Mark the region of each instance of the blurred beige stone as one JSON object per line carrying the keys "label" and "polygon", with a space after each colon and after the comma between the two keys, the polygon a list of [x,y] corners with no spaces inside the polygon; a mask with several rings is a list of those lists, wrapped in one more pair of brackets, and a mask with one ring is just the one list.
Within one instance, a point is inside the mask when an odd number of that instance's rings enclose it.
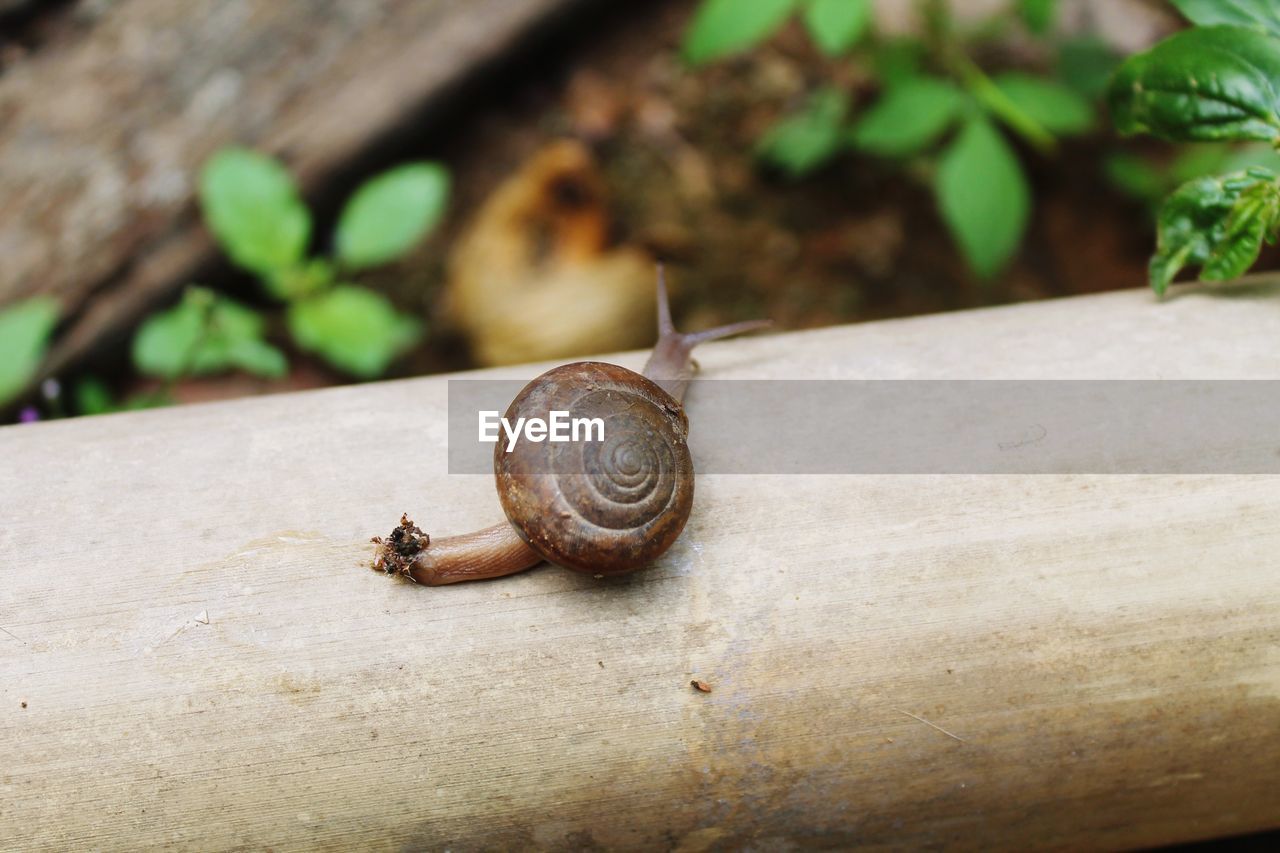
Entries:
{"label": "blurred beige stone", "polygon": [[652,259],[636,247],[610,245],[610,221],[606,187],[588,149],[579,142],[557,141],[536,154],[488,198],[458,242],[450,260],[446,298],[447,312],[469,339],[474,356],[480,364],[493,365],[572,357],[597,352],[643,346],[655,338],[655,268]]}

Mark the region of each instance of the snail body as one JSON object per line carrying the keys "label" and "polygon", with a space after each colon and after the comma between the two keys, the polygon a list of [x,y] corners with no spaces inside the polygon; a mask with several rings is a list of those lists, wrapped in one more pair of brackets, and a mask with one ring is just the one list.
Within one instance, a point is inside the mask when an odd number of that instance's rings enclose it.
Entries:
{"label": "snail body", "polygon": [[767,322],[751,321],[691,334],[677,333],[671,321],[665,286],[660,269],[658,285],[659,339],[642,373],[598,361],[575,362],[549,370],[526,385],[506,410],[507,421],[564,410],[573,418],[599,418],[604,424],[602,441],[522,442],[509,450],[498,442],[494,455],[495,483],[508,522],[470,534],[433,540],[405,518],[387,541],[381,541],[374,567],[430,586],[496,577],[520,571],[544,560],[576,571],[598,575],[619,575],[645,567],[671,547],[682,531],[693,507],[694,469],[687,443],[688,421],[680,401],[694,370],[690,354],[698,343],[763,327]]}

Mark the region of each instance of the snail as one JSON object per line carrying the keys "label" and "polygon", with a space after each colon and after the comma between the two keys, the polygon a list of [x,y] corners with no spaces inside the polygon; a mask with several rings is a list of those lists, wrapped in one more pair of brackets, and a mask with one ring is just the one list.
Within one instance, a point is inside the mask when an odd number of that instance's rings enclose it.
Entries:
{"label": "snail", "polygon": [[688,424],[681,401],[695,368],[690,353],[700,343],[762,328],[770,321],[746,321],[695,333],[679,333],[672,323],[663,270],[659,266],[657,288],[659,338],[641,374],[603,362],[581,361],[551,369],[527,384],[505,411],[509,421],[558,409],[600,418],[604,424],[602,441],[561,443],[523,442],[509,451],[501,442],[495,445],[494,467],[497,492],[508,521],[469,534],[431,539],[406,517],[386,540],[374,537],[379,546],[372,568],[432,586],[511,575],[545,561],[596,576],[625,574],[644,567],[668,550],[683,530],[692,508],[694,471],[686,440]]}

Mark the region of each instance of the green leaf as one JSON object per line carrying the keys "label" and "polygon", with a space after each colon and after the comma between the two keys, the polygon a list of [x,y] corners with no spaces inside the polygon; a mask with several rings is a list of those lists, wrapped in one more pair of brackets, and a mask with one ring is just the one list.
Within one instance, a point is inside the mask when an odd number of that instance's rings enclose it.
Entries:
{"label": "green leaf", "polygon": [[1255,166],[1274,168],[1280,165],[1276,151],[1263,143],[1248,143],[1240,145],[1212,143],[1186,145],[1174,159],[1168,168],[1170,189],[1203,176],[1245,171]]}
{"label": "green leaf", "polygon": [[1280,42],[1253,30],[1227,26],[1212,26],[1188,29],[1125,61],[1117,72],[1110,87],[1109,100],[1117,130],[1126,134],[1145,132],[1173,141],[1256,140],[1274,142],[1280,138]]}
{"label": "green leaf", "polygon": [[288,362],[286,356],[277,348],[258,338],[240,338],[228,342],[225,356],[228,364],[253,375],[269,378],[281,378],[288,374]]}
{"label": "green leaf", "polygon": [[1064,40],[1059,49],[1057,67],[1057,75],[1064,84],[1090,101],[1098,100],[1105,95],[1114,72],[1121,61],[1121,57],[1104,41],[1093,35]]}
{"label": "green leaf", "polygon": [[1263,241],[1274,242],[1273,236],[1277,215],[1280,210],[1280,192],[1274,183],[1269,181],[1258,183],[1244,191],[1228,217],[1223,236],[1201,269],[1200,279],[1204,281],[1225,281],[1242,276],[1257,259]]}
{"label": "green leaf", "polygon": [[114,412],[119,410],[113,399],[111,392],[104,382],[93,376],[87,376],[75,384],[73,391],[76,412],[81,415],[96,415]]}
{"label": "green leaf", "polygon": [[976,274],[986,279],[1000,271],[1017,249],[1028,221],[1030,206],[1030,192],[1024,175],[1014,153],[998,131],[984,117],[973,117],[943,154],[936,178],[936,191],[942,215]]}
{"label": "green leaf", "polygon": [[1108,156],[1103,163],[1103,172],[1107,180],[1113,187],[1134,198],[1149,203],[1155,203],[1166,192],[1167,182],[1163,173],[1149,162],[1140,156],[1124,152],[1117,152]]}
{"label": "green leaf", "polygon": [[1201,266],[1200,279],[1206,281],[1222,281],[1242,275],[1256,260],[1263,240],[1273,241],[1280,223],[1280,190],[1275,173],[1260,166],[1223,176],[1206,176],[1186,183],[1172,194],[1161,209],[1158,220],[1157,250],[1149,265],[1150,284],[1157,293],[1162,293],[1182,268],[1193,265]]}
{"label": "green leaf", "polygon": [[803,20],[813,39],[823,53],[833,57],[844,54],[863,36],[871,17],[871,0],[810,0],[804,12]]}
{"label": "green leaf", "polygon": [[872,59],[875,78],[881,80],[885,90],[891,90],[911,79],[921,76],[927,53],[923,44],[917,39],[905,37],[877,40],[872,47]]}
{"label": "green leaf", "polygon": [[154,393],[138,395],[126,399],[121,406],[117,406],[117,410],[136,411],[163,407],[173,405],[175,401],[170,393],[162,390]]}
{"label": "green leaf", "polygon": [[99,379],[93,376],[86,376],[77,383],[72,391],[76,414],[85,416],[96,415],[158,407],[164,405],[170,405],[172,401],[167,392],[162,390],[135,396],[120,402],[115,401],[109,387]]}
{"label": "green leaf", "polygon": [[1274,150],[1262,143],[1235,145],[1220,143],[1199,143],[1182,146],[1168,166],[1158,166],[1147,159],[1127,152],[1119,152],[1109,155],[1104,161],[1104,173],[1111,184],[1125,193],[1154,205],[1173,189],[1198,178],[1232,172],[1242,172],[1256,166],[1274,168],[1280,165],[1280,158]]}
{"label": "green leaf", "polygon": [[287,361],[282,352],[262,341],[266,323],[254,310],[204,288],[190,287],[176,307],[148,318],[134,337],[132,353],[135,366],[142,373],[167,379],[216,373],[238,368],[259,376],[278,378],[287,373]]}
{"label": "green leaf", "polygon": [[857,148],[882,156],[906,156],[919,152],[937,140],[955,120],[965,102],[965,96],[953,83],[935,78],[921,77],[907,80],[892,88],[865,114],[852,130],[851,141]]}
{"label": "green leaf", "polygon": [[1054,136],[1034,118],[1025,111],[979,68],[966,60],[961,66],[966,88],[982,109],[1042,153],[1047,155],[1054,153],[1056,144]]}
{"label": "green leaf", "polygon": [[145,320],[133,339],[132,356],[135,367],[142,373],[167,378],[175,378],[191,370],[206,327],[211,303],[202,305],[193,295],[199,291],[191,287],[180,303],[172,309],[152,315]]}
{"label": "green leaf", "polygon": [[1280,36],[1280,8],[1274,0],[1171,0],[1188,20],[1198,25],[1226,24],[1252,28],[1276,36]]}
{"label": "green leaf", "polygon": [[349,270],[379,265],[400,257],[437,225],[443,213],[448,198],[450,182],[447,170],[439,164],[423,162],[401,166],[370,179],[359,188],[344,208],[337,227],[336,244],[338,258]]}
{"label": "green leaf", "polygon": [[415,319],[398,313],[386,297],[371,290],[343,284],[317,296],[290,304],[286,320],[290,331],[299,348],[319,355],[336,367],[360,378],[373,378],[383,374],[393,359],[415,345],[422,337],[422,324]]}
{"label": "green leaf", "polygon": [[995,77],[993,81],[1019,109],[1046,130],[1056,135],[1072,135],[1087,131],[1093,123],[1093,110],[1088,101],[1067,87],[1053,81],[1021,73],[1008,73]]}
{"label": "green leaf", "polygon": [[336,270],[333,263],[326,258],[311,258],[296,266],[278,270],[262,277],[263,284],[271,295],[287,301],[308,296],[328,288],[334,283]]}
{"label": "green leaf", "polygon": [[775,32],[795,9],[800,0],[703,0],[684,38],[683,53],[687,61],[694,64],[702,64],[749,49]]}
{"label": "green leaf", "polygon": [[1168,191],[1196,178],[1235,170],[1224,168],[1226,162],[1231,150],[1228,144],[1218,143],[1186,144],[1177,154],[1168,166]]}
{"label": "green leaf", "polygon": [[59,312],[58,303],[49,297],[34,297],[0,310],[0,405],[9,402],[27,386],[37,371],[46,351],[49,336],[57,322]]}
{"label": "green leaf", "polygon": [[757,144],[757,155],[793,176],[801,176],[814,170],[831,158],[840,148],[845,119],[849,106],[848,97],[836,89],[824,89],[814,94],[801,112],[785,119],[769,131]]}
{"label": "green leaf", "polygon": [[205,220],[220,244],[235,264],[262,277],[296,265],[302,260],[310,235],[311,224],[309,212],[300,199],[292,178],[281,165],[266,156],[241,148],[222,149],[206,163],[200,178],[200,198]]}
{"label": "green leaf", "polygon": [[1280,167],[1280,161],[1276,150],[1267,145],[1258,143],[1248,143],[1232,147],[1225,156],[1219,168],[1222,172],[1243,171],[1256,166],[1273,169]]}
{"label": "green leaf", "polygon": [[1018,11],[1031,32],[1041,35],[1046,34],[1056,18],[1058,4],[1056,0],[1019,0]]}

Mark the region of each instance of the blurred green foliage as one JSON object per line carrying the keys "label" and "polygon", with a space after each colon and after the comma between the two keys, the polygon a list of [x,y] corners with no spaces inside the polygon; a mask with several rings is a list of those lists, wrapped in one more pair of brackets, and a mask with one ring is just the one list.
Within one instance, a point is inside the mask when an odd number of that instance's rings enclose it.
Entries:
{"label": "blurred green foliage", "polygon": [[347,270],[358,270],[387,263],[403,255],[437,225],[444,211],[449,191],[449,175],[442,166],[432,163],[412,163],[391,170],[370,180],[358,189],[344,208],[336,230],[337,259]]}
{"label": "blurred green foliage", "polygon": [[860,40],[870,23],[872,10],[870,0],[811,0],[804,9],[803,19],[810,34],[817,45],[826,55],[834,57],[842,55],[849,50]]}
{"label": "blurred green foliage", "polygon": [[1056,61],[1056,76],[1063,84],[1089,101],[1096,101],[1104,97],[1113,74],[1120,62],[1120,58],[1111,47],[1095,36],[1081,36],[1063,40],[1058,46]]}
{"label": "blurred green foliage", "polygon": [[794,176],[807,174],[834,156],[842,146],[845,119],[849,110],[849,97],[843,92],[831,87],[815,91],[803,110],[789,117],[772,128],[757,143],[757,154]]}
{"label": "blurred green foliage", "polygon": [[1045,35],[1052,26],[1057,9],[1057,0],[1018,0],[1018,11],[1025,22],[1030,31],[1038,35]]}
{"label": "blurred green foliage", "polygon": [[1170,0],[1189,21],[1202,26],[1221,24],[1238,26],[1280,37],[1280,5],[1273,0]]}
{"label": "blurred green foliage", "polygon": [[[828,84],[815,90],[804,105],[765,134],[755,148],[761,160],[795,179],[809,174],[848,150],[882,158],[923,160],[928,168],[911,171],[929,175],[940,215],[973,272],[983,279],[997,275],[1016,253],[1030,217],[1031,193],[1019,157],[1005,135],[1017,136],[1037,155],[1052,156],[1059,138],[1089,132],[1095,124],[1094,100],[1100,95],[1118,58],[1092,41],[1069,39],[1051,45],[1061,58],[1057,76],[1009,72],[991,76],[973,62],[944,2],[922,0],[926,34],[914,39],[877,39],[871,29],[871,4],[862,0],[778,0],[750,4],[724,0],[704,0],[685,35],[685,58],[697,65],[744,51],[764,41],[795,14],[823,55],[837,58],[865,48],[880,84],[880,97],[855,116],[850,94]],[[1055,0],[1022,0],[1016,5],[1025,31],[1048,38],[1059,7]],[[985,27],[1002,33],[1008,22],[998,19]]]}
{"label": "blurred green foliage", "polygon": [[703,0],[684,39],[683,50],[686,59],[692,63],[703,63],[722,58],[751,48],[771,35],[799,7],[799,0],[750,0],[744,3],[739,0]]}
{"label": "blurred green foliage", "polygon": [[43,297],[36,297],[14,304],[0,312],[0,405],[10,402],[28,386],[44,357],[49,337],[58,319],[58,306],[55,300]]}
{"label": "blurred green foliage", "polygon": [[203,287],[191,286],[185,292],[182,301],[171,309],[151,316],[134,337],[132,349],[133,361],[138,370],[149,375],[171,380],[184,376],[206,375],[236,369],[267,378],[280,378],[288,372],[287,359],[281,351],[265,341],[266,321],[258,312]]}
{"label": "blurred green foliage", "polygon": [[[231,261],[258,278],[268,296],[286,302],[285,326],[297,347],[358,378],[373,378],[384,373],[392,361],[421,340],[424,328],[418,319],[398,313],[385,296],[345,281],[348,275],[401,258],[440,222],[451,187],[447,171],[437,163],[422,162],[403,165],[371,178],[357,189],[341,211],[336,229],[334,258],[308,256],[312,219],[288,171],[268,157],[244,148],[222,149],[207,162],[200,177],[200,201],[207,225]],[[191,287],[176,307],[148,318],[134,339],[133,360],[139,372],[167,380],[236,369],[267,378],[283,377],[288,368],[285,354],[267,341],[268,323],[257,311],[205,288]]]}
{"label": "blurred green foliage", "polygon": [[220,151],[207,162],[200,176],[199,195],[205,222],[223,249],[238,267],[267,278],[277,271],[293,268],[302,261],[311,235],[311,217],[287,171],[274,160],[249,150],[232,148]]}
{"label": "blurred green foliage", "polygon": [[917,154],[940,139],[959,117],[966,106],[966,96],[959,87],[947,80],[915,75],[889,87],[878,101],[870,107],[852,127],[849,140],[853,146],[865,152],[884,157],[907,157]]}
{"label": "blurred green foliage", "polygon": [[[384,295],[349,282],[356,273],[401,258],[440,223],[450,195],[450,177],[445,167],[428,161],[405,164],[368,179],[348,199],[337,220],[333,257],[309,255],[314,222],[292,177],[280,163],[255,151],[235,147],[220,150],[205,163],[198,180],[199,200],[206,225],[230,261],[259,280],[266,297],[285,303],[283,319],[204,287],[189,285],[178,304],[147,317],[134,335],[130,354],[136,371],[163,381],[159,389],[118,402],[105,383],[95,376],[81,377],[70,393],[70,403],[79,414],[95,414],[166,404],[172,383],[184,378],[237,370],[270,380],[286,376],[289,369],[287,354],[271,339],[274,328],[284,328],[298,350],[316,355],[340,371],[364,379],[383,375],[392,362],[423,339],[422,321],[398,312]],[[0,311],[0,406],[27,388],[39,367],[58,313],[53,300],[33,299]],[[48,401],[55,417],[64,411],[62,399]]]}
{"label": "blurred green foliage", "polygon": [[1254,166],[1273,167],[1277,165],[1277,153],[1268,146],[1260,143],[1207,143],[1182,145],[1171,157],[1159,159],[1127,151],[1115,151],[1104,159],[1104,175],[1113,187],[1149,207],[1153,222],[1157,217],[1160,203],[1181,184],[1208,175],[1246,170]]}
{"label": "blurred green foliage", "polygon": [[418,320],[398,313],[384,295],[368,289],[341,283],[311,299],[296,301],[289,306],[286,317],[289,330],[294,341],[302,350],[319,354],[336,367],[357,377],[372,378],[381,375],[394,358],[421,338],[422,328]]}
{"label": "blurred green foliage", "polygon": [[963,128],[943,153],[938,167],[935,187],[942,214],[978,276],[988,277],[995,274],[1015,251],[1028,219],[1031,203],[1031,193],[1015,153],[989,119],[976,113],[970,117]]}
{"label": "blurred green foliage", "polygon": [[1059,82],[1019,72],[1010,72],[993,77],[992,81],[1017,110],[1054,136],[1066,136],[1087,133],[1095,122],[1095,112],[1090,102],[1076,92]]}

